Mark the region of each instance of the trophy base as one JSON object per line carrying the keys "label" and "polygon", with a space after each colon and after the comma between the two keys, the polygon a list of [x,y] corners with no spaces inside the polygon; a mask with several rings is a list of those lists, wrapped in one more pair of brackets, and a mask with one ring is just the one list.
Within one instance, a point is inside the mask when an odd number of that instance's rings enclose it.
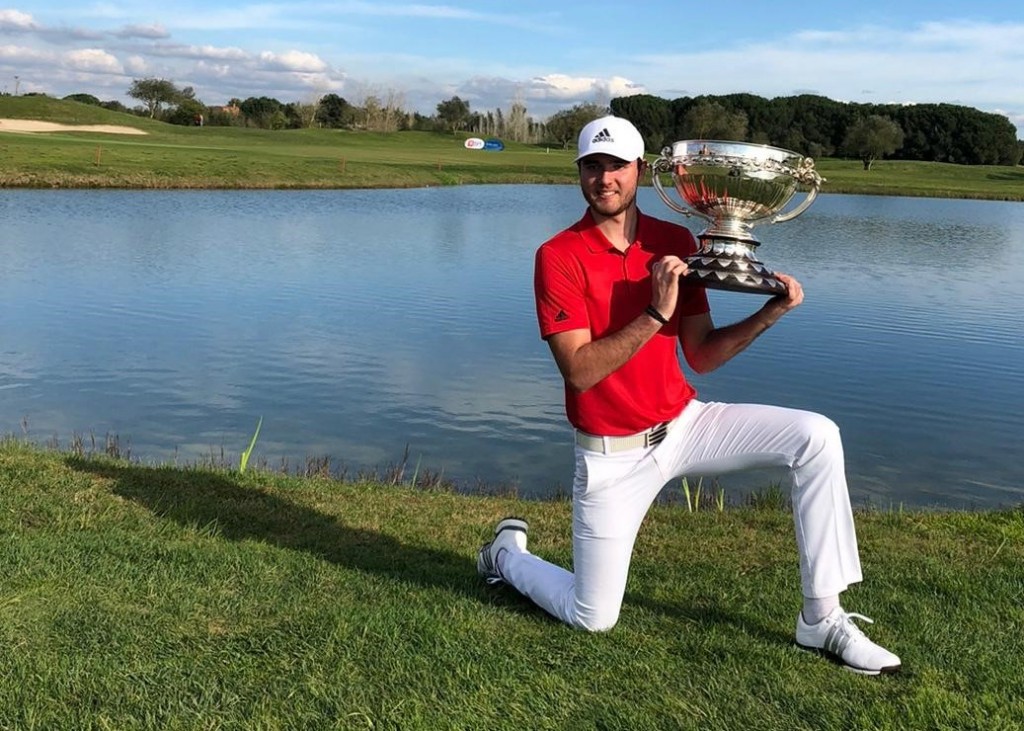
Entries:
{"label": "trophy base", "polygon": [[727,241],[707,240],[702,242],[702,248],[695,254],[684,259],[689,269],[683,279],[713,289],[768,295],[786,294],[787,287],[753,255],[753,246],[737,241]]}

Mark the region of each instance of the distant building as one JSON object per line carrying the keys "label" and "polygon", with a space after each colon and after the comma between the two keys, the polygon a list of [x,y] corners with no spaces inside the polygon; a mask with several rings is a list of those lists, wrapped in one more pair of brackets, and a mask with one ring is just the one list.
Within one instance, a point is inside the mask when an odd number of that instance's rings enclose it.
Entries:
{"label": "distant building", "polygon": [[209,108],[213,112],[222,113],[233,117],[237,117],[241,114],[241,110],[238,106],[232,105],[227,105],[225,106],[213,106]]}

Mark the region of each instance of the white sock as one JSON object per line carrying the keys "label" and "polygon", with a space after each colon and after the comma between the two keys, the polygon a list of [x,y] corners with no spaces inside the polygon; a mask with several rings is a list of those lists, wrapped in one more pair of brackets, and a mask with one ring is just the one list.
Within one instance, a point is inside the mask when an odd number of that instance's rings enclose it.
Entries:
{"label": "white sock", "polygon": [[831,613],[833,609],[840,606],[839,595],[832,595],[832,596],[816,598],[804,597],[802,613],[804,621],[808,624],[815,624],[819,622]]}

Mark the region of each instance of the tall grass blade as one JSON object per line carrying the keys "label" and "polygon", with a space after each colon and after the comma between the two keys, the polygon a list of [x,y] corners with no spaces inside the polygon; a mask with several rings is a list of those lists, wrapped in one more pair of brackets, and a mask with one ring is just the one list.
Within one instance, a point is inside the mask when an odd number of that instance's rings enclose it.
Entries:
{"label": "tall grass blade", "polygon": [[259,435],[262,423],[262,415],[259,419],[254,433],[247,449],[243,451],[240,459],[239,472],[243,474],[246,470],[250,456],[253,450]]}

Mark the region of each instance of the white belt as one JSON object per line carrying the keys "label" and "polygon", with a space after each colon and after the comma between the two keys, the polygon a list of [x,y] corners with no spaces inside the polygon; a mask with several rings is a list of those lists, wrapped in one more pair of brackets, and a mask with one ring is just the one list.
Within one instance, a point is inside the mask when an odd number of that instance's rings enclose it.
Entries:
{"label": "white belt", "polygon": [[592,435],[577,429],[575,433],[575,443],[582,448],[591,451],[601,452],[606,454],[639,448],[655,446],[664,440],[673,422],[669,421],[659,424],[647,430],[632,435],[622,436],[602,436]]}

